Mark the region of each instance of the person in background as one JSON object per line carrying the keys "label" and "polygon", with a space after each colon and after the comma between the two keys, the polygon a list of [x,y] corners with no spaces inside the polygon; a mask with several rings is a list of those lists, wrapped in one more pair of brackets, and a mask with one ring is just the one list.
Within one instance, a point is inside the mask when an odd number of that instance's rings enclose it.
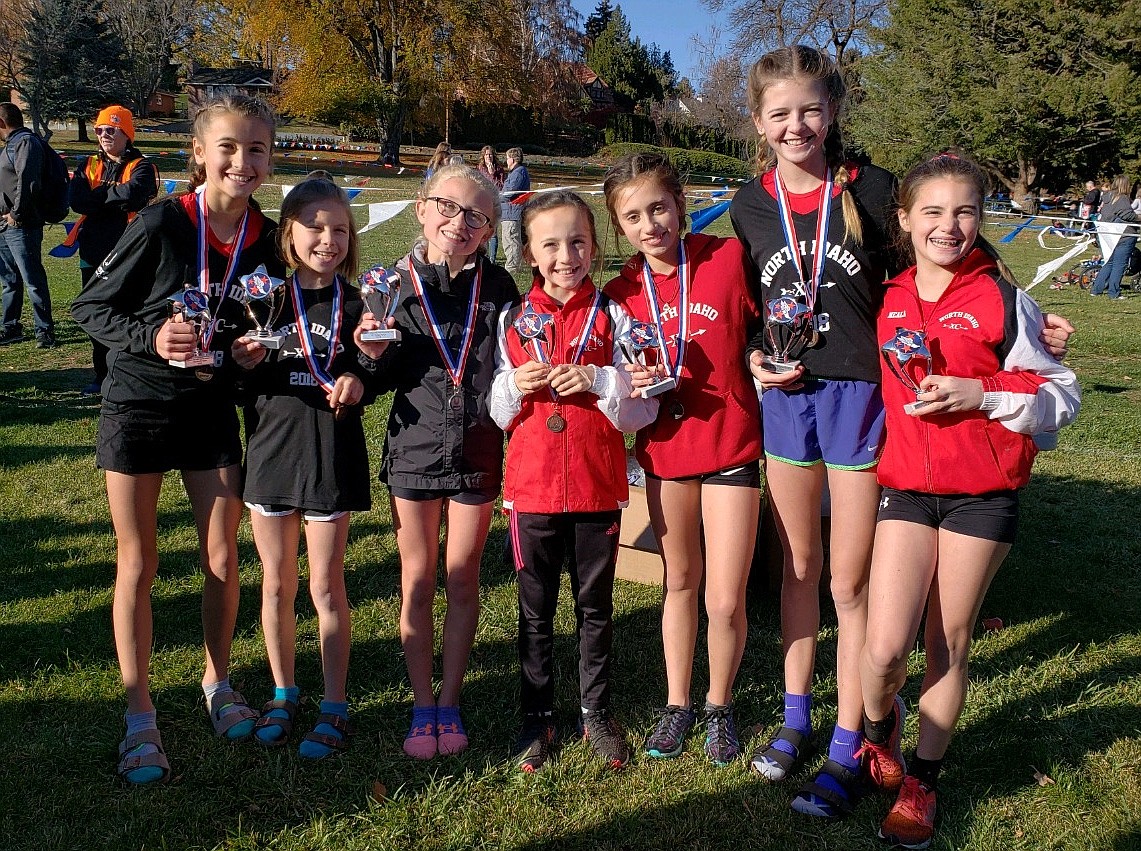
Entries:
{"label": "person in background", "polygon": [[[484,145],[480,152],[477,169],[482,173],[501,191],[506,173],[499,159],[495,148],[490,145]],[[493,262],[497,262],[499,238],[494,232],[487,243],[487,256]]]}
{"label": "person in background", "polygon": [[514,203],[517,199],[521,201],[523,194],[530,190],[530,178],[528,170],[523,164],[523,156],[520,148],[514,147],[506,152],[507,173],[503,180],[501,236],[505,257],[504,267],[511,273],[519,271],[523,265],[523,247],[521,227],[522,208],[521,203]]}
{"label": "person in background", "polygon": [[[1139,227],[1129,227],[1122,233],[1111,253],[1098,273],[1090,290],[1092,296],[1107,293],[1109,298],[1115,300],[1125,299],[1121,291],[1121,282],[1138,237]],[[1100,222],[1133,225],[1141,224],[1141,216],[1133,210],[1130,202],[1128,177],[1119,175],[1113,179],[1109,193],[1104,193],[1098,217]]]}
{"label": "person in background", "polygon": [[446,142],[440,142],[436,147],[427,165],[424,177],[425,181],[429,180],[436,170],[447,163],[452,154],[451,146]]}
{"label": "person in background", "polygon": [[4,154],[0,156],[0,276],[3,280],[3,331],[0,335],[0,345],[24,340],[21,319],[24,287],[28,292],[33,310],[37,348],[53,348],[57,345],[47,276],[42,260],[43,219],[39,209],[39,178],[43,171],[45,147],[38,136],[25,127],[22,111],[13,103],[0,103],[0,138],[5,144]]}
{"label": "person in background", "polygon": [[[119,105],[112,105],[98,112],[94,124],[98,148],[73,174],[69,192],[69,205],[80,217],[71,236],[78,241],[82,287],[87,287],[97,268],[112,250],[134,216],[157,196],[157,168],[133,146],[134,128],[132,112]],[[94,381],[82,389],[84,394],[97,395],[107,374],[107,348],[92,337]]]}

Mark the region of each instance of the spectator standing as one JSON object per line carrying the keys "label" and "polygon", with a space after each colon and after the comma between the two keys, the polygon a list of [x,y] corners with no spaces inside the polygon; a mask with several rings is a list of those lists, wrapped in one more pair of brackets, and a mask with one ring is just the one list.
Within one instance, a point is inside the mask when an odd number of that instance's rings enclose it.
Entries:
{"label": "spectator standing", "polygon": [[[157,168],[133,146],[134,130],[132,112],[119,105],[111,105],[99,112],[94,123],[98,148],[72,176],[69,199],[71,208],[82,217],[76,224],[82,286],[86,288],[96,269],[116,245],[131,219],[157,195]],[[94,381],[82,391],[88,394],[98,394],[107,373],[107,347],[92,338]]]}
{"label": "spectator standing", "polygon": [[530,190],[530,179],[528,171],[522,162],[523,156],[520,148],[514,147],[506,152],[507,173],[502,184],[503,196],[501,234],[505,258],[504,266],[511,274],[519,271],[523,266],[521,223],[522,205],[513,201]]}
{"label": "spectator standing", "polygon": [[[502,190],[505,176],[505,171],[499,160],[498,155],[494,147],[490,145],[484,145],[480,152],[477,169],[482,173],[500,190]],[[488,241],[487,255],[493,263],[498,262],[498,235],[494,232]]]}
{"label": "spectator standing", "polygon": [[[1088,180],[1085,184],[1086,191],[1081,200],[1079,210],[1079,216],[1089,222],[1093,221],[1098,211],[1101,201],[1102,193],[1093,180]],[[1086,229],[1092,229],[1092,224],[1088,224]]]}
{"label": "spectator standing", "polygon": [[0,103],[0,138],[5,144],[5,152],[0,157],[0,275],[3,280],[3,332],[0,343],[12,343],[24,340],[21,319],[24,287],[28,291],[33,311],[37,344],[38,348],[54,348],[56,344],[47,276],[42,260],[43,220],[38,204],[45,149],[39,137],[25,127],[22,111],[13,103]]}
{"label": "spectator standing", "polygon": [[425,183],[431,178],[435,171],[447,163],[452,154],[451,146],[446,142],[440,142],[436,147],[426,167],[424,178]]}
{"label": "spectator standing", "polygon": [[[1117,300],[1124,298],[1121,291],[1121,283],[1131,254],[1138,238],[1138,227],[1132,227],[1125,230],[1121,235],[1110,255],[1098,273],[1090,290],[1091,297],[1106,293],[1110,299]],[[1107,223],[1128,224],[1136,225],[1141,223],[1141,217],[1133,211],[1129,195],[1130,185],[1127,177],[1120,175],[1113,180],[1109,191],[1103,194],[1103,199],[1099,214],[1099,221]]]}

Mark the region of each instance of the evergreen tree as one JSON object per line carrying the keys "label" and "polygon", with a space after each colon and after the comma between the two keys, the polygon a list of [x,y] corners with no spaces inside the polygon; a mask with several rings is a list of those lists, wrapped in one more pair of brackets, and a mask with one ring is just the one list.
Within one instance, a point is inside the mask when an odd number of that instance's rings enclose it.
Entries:
{"label": "evergreen tree", "polygon": [[[632,38],[630,25],[620,6],[616,6],[607,25],[593,42],[585,55],[587,64],[609,84],[619,101],[628,107],[647,101],[662,101],[666,88],[661,75],[664,69],[669,69],[669,86],[677,73],[672,71],[672,60],[664,59],[655,44],[648,48],[637,38]],[[657,53],[657,65],[653,60],[652,53]]]}
{"label": "evergreen tree", "polygon": [[614,11],[610,4],[609,0],[599,0],[594,10],[585,23],[585,34],[591,45],[605,29],[609,23]]}
{"label": "evergreen tree", "polygon": [[32,9],[24,36],[17,48],[19,71],[16,87],[28,105],[32,126],[46,137],[50,136],[48,121],[78,119],[83,139],[86,120],[103,106],[124,98],[125,92],[119,73],[123,57],[122,43],[105,25],[100,2],[87,0],[43,0]]}

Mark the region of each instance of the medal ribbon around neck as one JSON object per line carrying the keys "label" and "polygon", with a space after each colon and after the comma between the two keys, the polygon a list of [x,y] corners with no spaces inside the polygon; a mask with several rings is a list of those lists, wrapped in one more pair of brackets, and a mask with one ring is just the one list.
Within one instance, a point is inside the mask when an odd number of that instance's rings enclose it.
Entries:
{"label": "medal ribbon around neck", "polygon": [[688,338],[690,314],[689,307],[689,293],[691,277],[684,238],[682,236],[678,244],[679,257],[677,271],[679,286],[678,298],[679,330],[677,341],[677,358],[676,363],[671,360],[665,335],[662,332],[662,321],[658,295],[652,271],[647,261],[643,261],[644,294],[654,324],[658,329],[658,344],[663,363],[667,365],[670,376],[680,385],[682,368],[684,363]]}
{"label": "medal ribbon around neck", "polygon": [[[601,298],[601,291],[595,288],[591,306],[580,332],[580,339],[576,350],[569,364],[578,365],[583,354],[599,309]],[[530,341],[533,350],[539,362],[548,363],[549,361],[537,339]],[[550,392],[553,400],[558,398],[558,393],[551,387]],[[529,299],[525,303],[525,311],[532,309]]]}
{"label": "medal ribbon around neck", "polygon": [[[205,183],[196,190],[197,234],[199,289],[209,299],[210,292],[208,209],[205,200]],[[220,309],[227,295],[230,281],[239,262],[247,232],[249,210],[248,205],[239,224],[233,241],[225,272],[221,284],[221,291],[218,304]],[[215,326],[212,320],[202,337],[204,350],[210,351]]]}
{"label": "medal ribbon around neck", "polygon": [[818,291],[823,281],[826,260],[831,201],[833,189],[833,176],[830,167],[826,173],[817,207],[817,219],[811,278],[807,278],[801,256],[788,194],[780,178],[779,169],[773,170],[775,192],[779,216],[786,243],[797,272],[808,309],[813,310]]}
{"label": "medal ribbon around neck", "polygon": [[416,270],[413,260],[409,257],[409,270],[414,289],[420,299],[422,308],[429,322],[431,335],[442,358],[456,390],[461,387],[463,374],[470,351],[474,335],[475,319],[478,308],[482,274],[482,262],[477,261],[476,269],[473,279],[467,315],[465,322],[460,351],[457,357],[453,359],[446,338],[431,306],[426,289]]}
{"label": "medal ribbon around neck", "polygon": [[338,276],[334,278],[333,289],[332,319],[327,351],[324,366],[319,362],[311,332],[301,286],[296,271],[291,280],[290,290],[294,307],[295,317],[301,351],[310,373],[326,392],[331,392],[336,384],[330,372],[336,356],[343,318],[342,304],[343,300],[343,286]]}

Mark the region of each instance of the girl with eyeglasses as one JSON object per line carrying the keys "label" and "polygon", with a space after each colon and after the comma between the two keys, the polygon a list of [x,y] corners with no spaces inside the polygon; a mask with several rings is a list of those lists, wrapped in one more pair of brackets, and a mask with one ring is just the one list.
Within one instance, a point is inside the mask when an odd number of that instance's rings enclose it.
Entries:
{"label": "girl with eyeglasses", "polygon": [[[414,699],[412,719],[403,750],[417,760],[461,752],[469,742],[457,706],[479,615],[479,567],[493,509],[502,482],[503,434],[488,412],[488,396],[493,381],[498,315],[519,297],[513,280],[503,269],[490,262],[480,248],[498,224],[500,209],[498,189],[480,172],[463,164],[440,167],[422,187],[415,211],[424,233],[396,265],[403,295],[395,316],[402,340],[386,350],[378,369],[382,391],[394,390],[380,477],[389,487],[393,521],[401,562],[401,638]],[[445,528],[444,558],[447,611],[443,623],[442,674],[437,697],[433,681],[434,624],[433,619],[441,525]]]}

